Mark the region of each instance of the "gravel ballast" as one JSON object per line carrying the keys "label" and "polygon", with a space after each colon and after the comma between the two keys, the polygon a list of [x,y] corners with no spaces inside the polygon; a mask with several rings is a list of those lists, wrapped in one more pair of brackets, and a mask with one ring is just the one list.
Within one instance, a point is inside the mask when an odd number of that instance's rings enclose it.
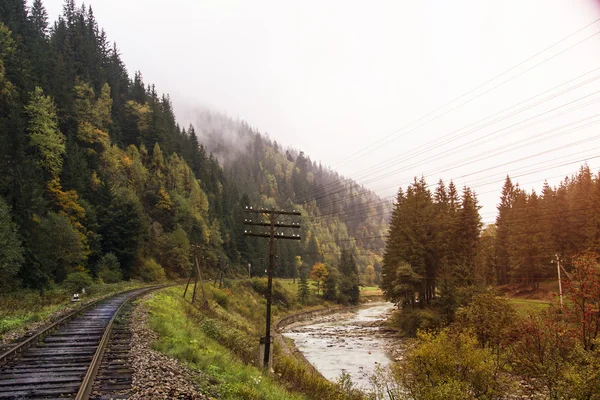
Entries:
{"label": "gravel ballast", "polygon": [[191,370],[177,360],[151,349],[150,344],[159,339],[159,335],[150,329],[148,322],[148,308],[146,301],[154,295],[150,293],[142,298],[135,307],[131,318],[133,366],[134,371],[130,399],[194,399],[207,399],[209,398],[199,393],[199,388],[193,381],[202,377],[199,373]]}

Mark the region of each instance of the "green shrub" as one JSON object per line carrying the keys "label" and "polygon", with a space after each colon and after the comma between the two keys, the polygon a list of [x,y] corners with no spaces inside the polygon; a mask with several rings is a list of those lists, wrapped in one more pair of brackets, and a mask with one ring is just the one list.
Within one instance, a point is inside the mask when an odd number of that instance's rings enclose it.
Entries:
{"label": "green shrub", "polygon": [[147,258],[139,265],[137,270],[137,274],[140,278],[146,282],[156,282],[165,280],[166,278],[165,272],[161,265],[156,262],[153,258]]}
{"label": "green shrub", "polygon": [[462,330],[454,331],[446,328],[436,334],[420,332],[414,346],[407,351],[405,357],[395,368],[394,375],[414,400],[457,399],[499,399],[506,390],[508,384],[502,377],[498,363],[498,359],[490,349],[481,347],[474,333]]}
{"label": "green shrub", "polygon": [[219,289],[213,289],[212,292],[212,296],[216,303],[220,305],[222,307],[226,309],[228,308],[229,302],[229,297],[226,292],[223,291]]}
{"label": "green shrub", "polygon": [[249,281],[251,286],[253,290],[262,296],[266,296],[268,285],[267,279],[266,278],[262,278],[254,277],[256,278],[251,278]]}
{"label": "green shrub", "polygon": [[442,315],[437,310],[429,308],[421,309],[416,309],[405,307],[394,314],[391,321],[391,325],[402,333],[407,336],[414,337],[419,330],[432,330],[442,328],[444,320]]}
{"label": "green shrub", "polygon": [[469,305],[458,310],[456,316],[456,325],[465,328],[472,329],[482,346],[491,346],[496,347],[507,341],[511,333],[515,331],[514,326],[517,321],[516,313],[506,299],[499,298],[492,293],[476,294],[472,299]]}
{"label": "green shrub", "polygon": [[82,271],[69,273],[66,278],[62,283],[63,287],[69,291],[69,293],[79,293],[83,289],[89,290],[89,289],[93,284],[93,280],[89,273]]}
{"label": "green shrub", "polygon": [[116,283],[122,281],[122,274],[119,262],[117,257],[112,253],[108,253],[101,258],[98,263],[98,276],[103,282],[108,283]]}
{"label": "green shrub", "polygon": [[[294,305],[296,301],[295,295],[291,291],[286,288],[278,281],[274,280],[272,290],[272,299],[273,303],[283,307],[288,308]],[[253,278],[249,280],[252,289],[263,297],[266,297],[267,292],[268,288],[268,282],[266,278]]]}

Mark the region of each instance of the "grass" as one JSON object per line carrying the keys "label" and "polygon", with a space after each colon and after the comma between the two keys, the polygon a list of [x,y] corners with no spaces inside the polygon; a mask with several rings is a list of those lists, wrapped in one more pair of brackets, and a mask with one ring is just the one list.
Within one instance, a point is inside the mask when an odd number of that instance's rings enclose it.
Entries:
{"label": "grass", "polygon": [[377,286],[361,286],[360,289],[361,292],[380,291],[381,289]]}
{"label": "grass", "polygon": [[526,315],[533,314],[543,311],[549,308],[553,303],[548,301],[540,300],[528,299],[512,298],[507,299],[509,304],[511,304],[518,314],[522,315]]}
{"label": "grass", "polygon": [[[264,313],[265,301],[261,294],[266,284],[264,279],[254,278],[249,280],[227,281],[221,290],[208,283],[204,286],[210,310],[204,310],[182,298],[183,288],[179,286],[158,291],[148,302],[150,325],[162,337],[153,345],[157,350],[183,361],[191,368],[202,373],[204,377],[197,382],[206,395],[223,399],[327,399],[361,398],[343,392],[340,388],[321,377],[311,373],[303,362],[290,355],[283,355],[276,343],[274,360],[276,375],[263,375],[257,366],[259,338],[264,335]],[[294,293],[288,289],[291,283],[278,280],[274,283],[274,302],[273,309],[274,319],[299,309]]]}
{"label": "grass", "polygon": [[[163,289],[148,301],[151,327],[162,336],[154,345],[157,350],[187,363],[193,370],[202,371],[205,378],[197,382],[205,395],[226,399],[280,399],[285,400],[306,399],[303,395],[289,391],[269,377],[263,376],[258,368],[244,363],[243,359],[250,356],[251,351],[245,350],[246,346],[254,348],[250,327],[251,325],[237,316],[233,316],[231,326],[225,326],[222,319],[211,311],[209,316],[182,298],[183,287]],[[242,356],[232,352],[218,341],[237,342],[236,350],[246,353]],[[218,291],[206,283],[205,288],[214,302],[214,292]],[[222,308],[217,304],[211,302],[211,308]]]}
{"label": "grass", "polygon": [[383,291],[377,286],[361,286],[360,289],[360,297],[362,302],[370,300],[370,298],[378,298],[382,296],[383,296]]}
{"label": "grass", "polygon": [[287,278],[275,278],[274,281],[278,282],[287,290],[293,295],[297,297],[298,295],[298,283],[299,279],[295,279],[295,283],[293,279]]}
{"label": "grass", "polygon": [[66,310],[70,310],[79,307],[84,303],[119,292],[148,285],[138,281],[128,281],[111,284],[98,284],[88,289],[86,295],[80,299],[85,300],[79,303],[71,303],[71,299],[72,293],[58,286],[45,291],[43,298],[38,291],[23,289],[18,291],[0,295],[0,342],[7,333],[20,329],[24,329],[31,324],[37,322],[51,319],[54,314]]}

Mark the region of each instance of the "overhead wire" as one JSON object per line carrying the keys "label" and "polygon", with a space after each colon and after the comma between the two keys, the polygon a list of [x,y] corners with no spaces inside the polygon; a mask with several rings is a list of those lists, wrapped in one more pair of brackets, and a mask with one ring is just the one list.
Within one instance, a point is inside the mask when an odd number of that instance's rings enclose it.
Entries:
{"label": "overhead wire", "polygon": [[[600,93],[600,90],[561,105],[552,109],[546,111],[511,125],[497,130],[482,137],[476,140],[480,140],[501,132],[508,128],[515,127],[521,124],[576,102],[595,94]],[[561,116],[573,111],[579,110],[590,105],[599,102],[600,97],[583,104],[548,117],[511,131],[508,133],[512,133]],[[416,163],[395,170],[387,173],[375,179],[367,181],[367,183],[371,183],[375,181],[392,175],[398,172],[407,170],[420,163]],[[445,167],[440,171],[436,169],[428,171],[423,175],[429,175],[435,173],[445,172],[456,167],[454,163]],[[438,153],[422,161],[426,161],[434,158],[441,159],[438,157],[443,156],[443,153]],[[373,188],[376,193],[379,190],[391,188],[389,186]],[[486,158],[491,155],[489,151],[481,154],[478,156]],[[470,142],[464,145],[458,146],[447,151],[451,152],[468,144],[474,144]],[[476,161],[480,161],[481,159],[469,162],[464,162],[459,166],[464,166]],[[536,137],[554,131],[552,130],[533,136]],[[499,154],[499,149],[496,149],[493,153]],[[390,186],[392,187],[397,186],[397,182]],[[517,144],[522,145],[522,141],[513,145]],[[530,140],[534,137],[530,137],[526,140]],[[558,133],[561,135],[566,133]],[[321,196],[323,199],[325,196]],[[405,181],[406,179],[401,180]]]}
{"label": "overhead wire", "polygon": [[[482,88],[488,84],[514,70],[539,56],[554,47],[562,43],[600,21],[599,17],[583,27],[532,55],[517,64],[487,80],[476,87],[462,94],[441,106],[426,114],[402,128],[366,147],[338,162],[333,164],[332,166],[340,167],[340,162],[344,162],[352,158],[362,152],[403,130],[413,124],[419,122],[443,109],[456,101],[461,99]],[[600,33],[599,31],[553,56],[550,59],[565,52],[566,51]],[[541,64],[536,64],[533,68]],[[547,61],[548,59],[542,62],[542,63]],[[524,72],[530,71],[529,69]],[[469,102],[473,100],[472,98]]]}
{"label": "overhead wire", "polygon": [[[522,158],[490,167],[485,169],[455,177],[452,179],[460,179],[489,170],[496,169],[496,168],[539,156],[552,152],[566,149],[567,148],[575,146],[600,138],[600,136],[596,136],[585,139],[565,145],[564,145],[532,155],[527,156]],[[600,120],[597,120],[581,126],[577,126],[565,131],[558,133],[562,135],[569,133],[598,124]],[[575,122],[578,123],[594,117],[599,117],[600,113],[599,113],[592,116],[584,118]],[[575,123],[570,123],[556,129],[561,129],[574,124]],[[408,179],[400,183],[400,185],[405,184],[409,184],[410,180]],[[511,151],[515,149],[509,149],[498,153],[495,155],[501,154],[506,151]],[[390,186],[391,187],[395,187],[397,183]],[[328,215],[326,214],[322,214],[321,216]],[[527,144],[535,144],[535,142]],[[468,162],[463,165],[469,164]],[[546,132],[552,132],[552,130]]]}

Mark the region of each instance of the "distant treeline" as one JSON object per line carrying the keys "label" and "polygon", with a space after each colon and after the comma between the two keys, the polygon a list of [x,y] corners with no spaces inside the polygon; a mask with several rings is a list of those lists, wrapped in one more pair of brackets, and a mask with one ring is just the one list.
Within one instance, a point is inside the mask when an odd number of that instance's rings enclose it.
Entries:
{"label": "distant treeline", "polygon": [[472,295],[490,285],[518,284],[533,290],[539,288],[540,281],[557,278],[557,261],[569,272],[576,255],[588,251],[600,255],[600,175],[595,176],[585,164],[575,176],[566,178],[555,188],[545,183],[539,196],[535,191],[527,193],[507,177],[501,194],[496,222],[482,229],[475,193],[465,186],[460,197],[452,183],[447,187],[441,181],[432,194],[424,180],[415,180],[405,192],[400,188],[394,208],[383,262],[382,287],[390,300],[406,304],[432,307],[442,311],[450,321],[457,307],[466,304]]}

